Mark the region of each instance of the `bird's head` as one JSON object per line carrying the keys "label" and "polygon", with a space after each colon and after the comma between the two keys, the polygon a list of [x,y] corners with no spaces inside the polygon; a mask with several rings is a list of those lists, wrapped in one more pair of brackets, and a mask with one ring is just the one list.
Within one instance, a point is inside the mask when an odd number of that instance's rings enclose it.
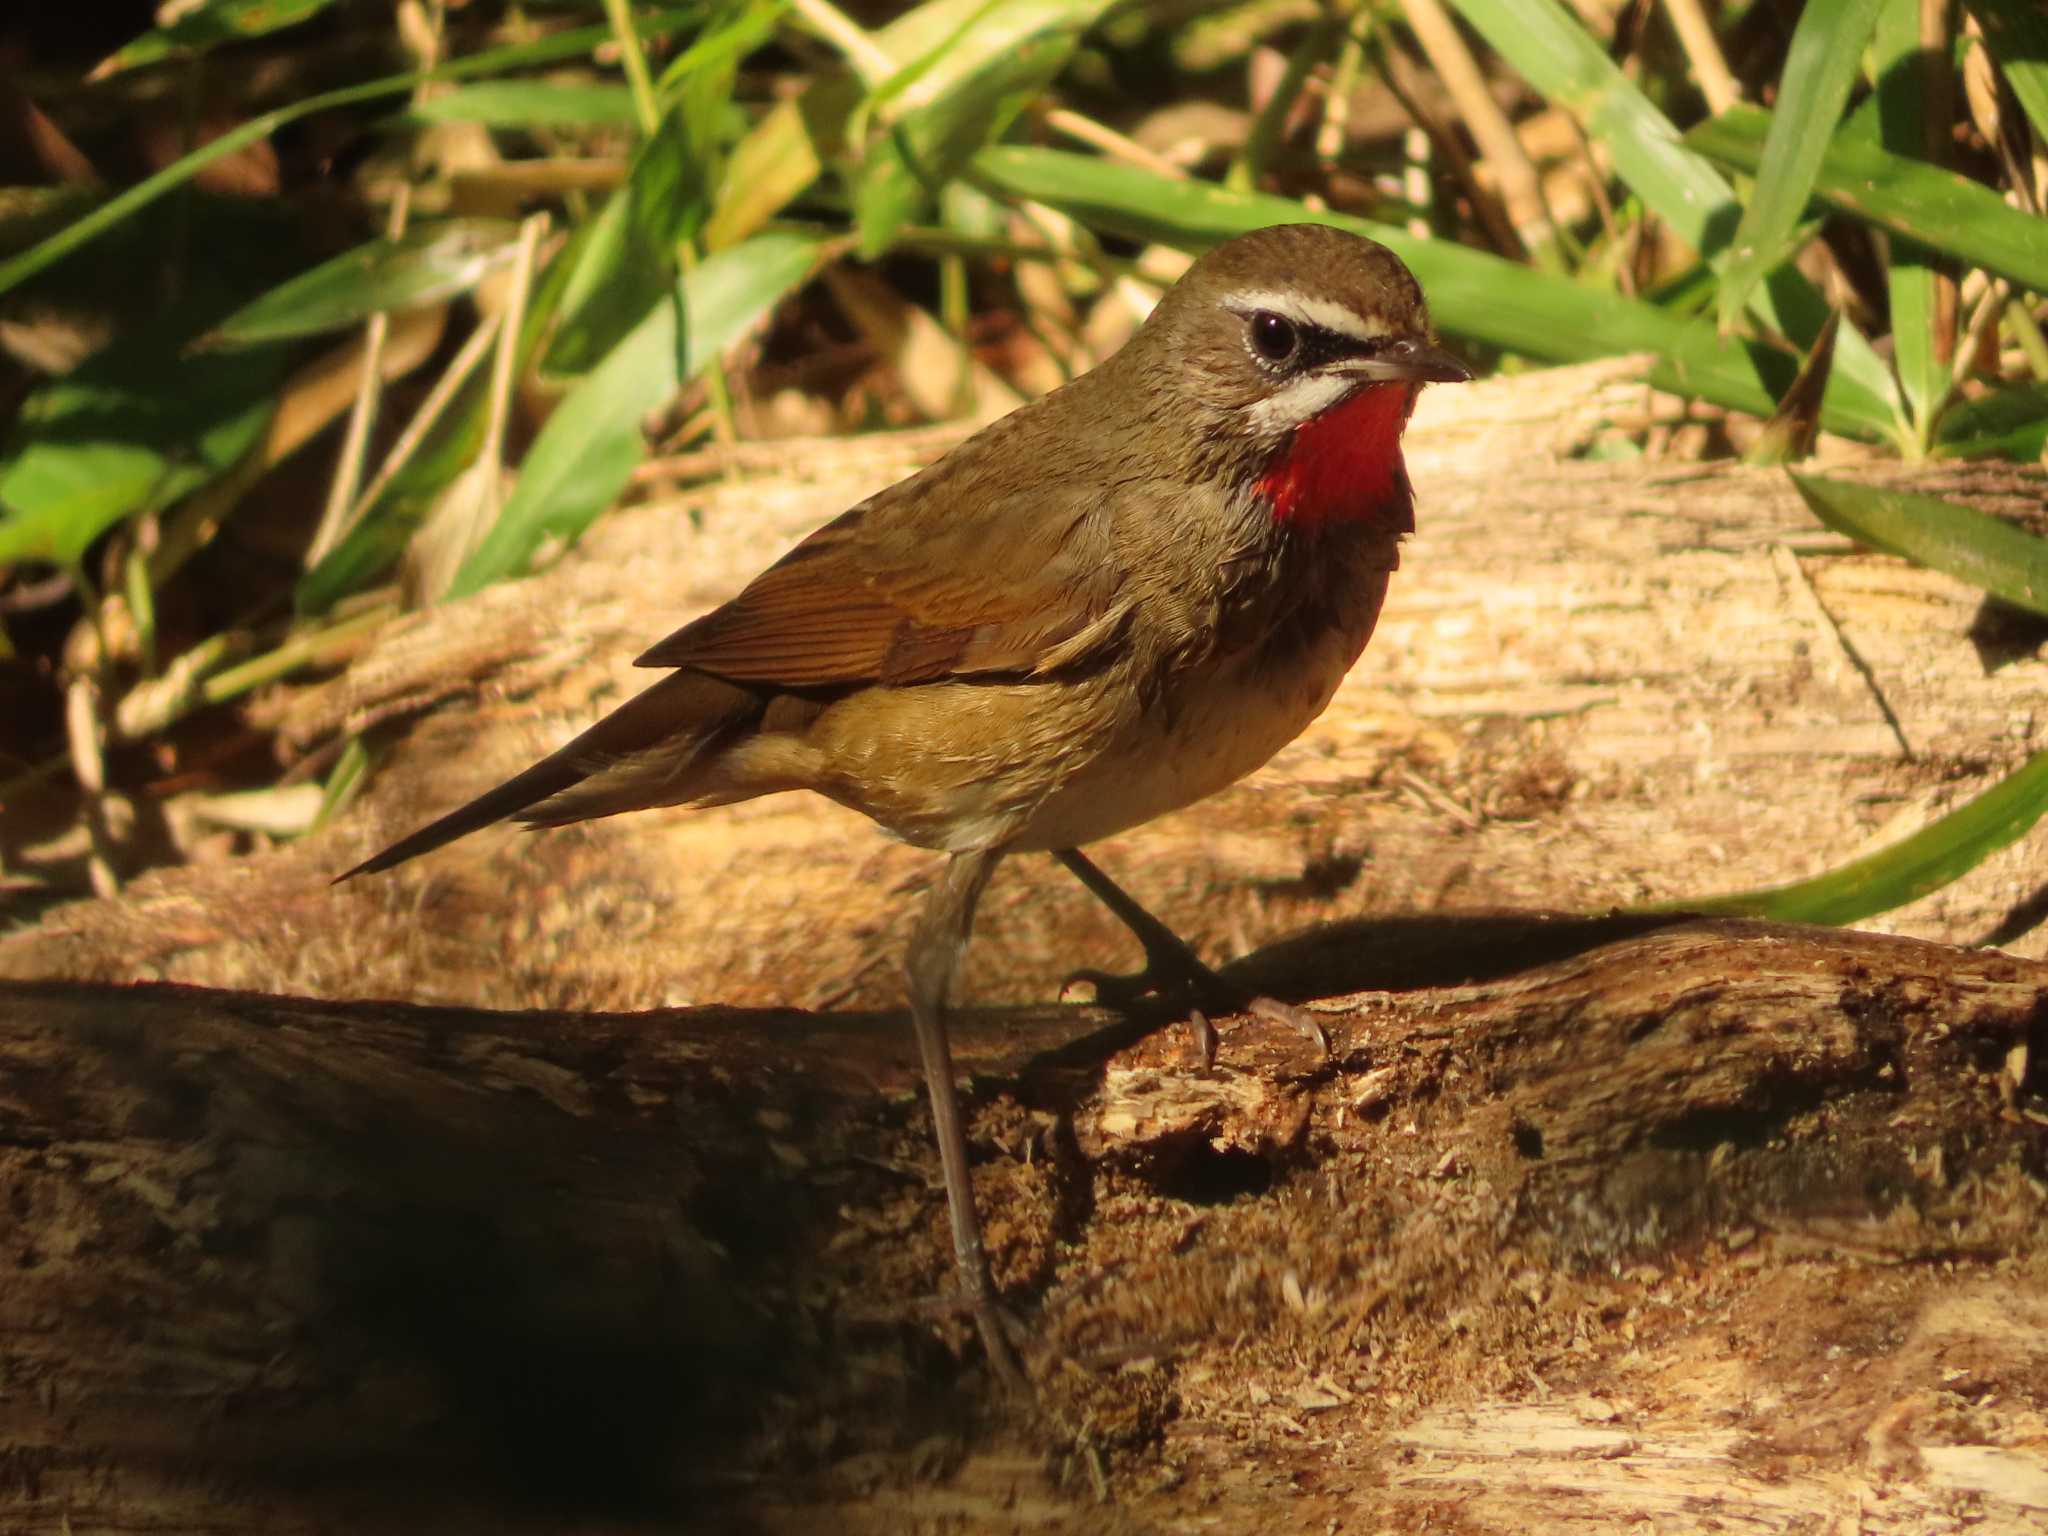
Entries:
{"label": "bird's head", "polygon": [[1259,230],[1218,245],[1198,260],[1158,305],[1131,347],[1169,382],[1162,403],[1192,433],[1200,458],[1253,484],[1277,522],[1306,529],[1346,520],[1406,518],[1408,493],[1399,440],[1421,384],[1469,380],[1469,370],[1433,342],[1421,287],[1397,256],[1372,240],[1321,225],[1284,225]]}

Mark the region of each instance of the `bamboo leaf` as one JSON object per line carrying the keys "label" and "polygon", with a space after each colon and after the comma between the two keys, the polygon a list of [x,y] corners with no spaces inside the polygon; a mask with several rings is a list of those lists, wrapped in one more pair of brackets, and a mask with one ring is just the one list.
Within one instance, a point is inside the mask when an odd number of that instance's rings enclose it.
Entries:
{"label": "bamboo leaf", "polygon": [[562,400],[528,453],[498,521],[454,579],[449,596],[465,596],[494,581],[521,572],[548,541],[573,539],[617,497],[646,451],[640,424],[646,412],[664,402],[810,274],[821,253],[821,241],[804,235],[774,231],[705,258],[683,283],[687,332],[678,348],[676,304],[657,303],[639,325]]}
{"label": "bamboo leaf", "polygon": [[381,311],[398,311],[433,304],[469,290],[489,272],[510,261],[517,248],[517,224],[497,219],[455,219],[418,225],[398,240],[376,240],[351,250],[291,279],[237,311],[194,344],[201,349],[243,347],[289,340],[350,327]]}
{"label": "bamboo leaf", "polygon": [[[1896,155],[1849,135],[1836,135],[1826,145],[1815,186],[1818,197],[1835,208],[2036,289],[2048,292],[2048,220],[2019,213],[1986,186],[1918,160]],[[1740,170],[1753,171],[1761,164],[1772,115],[1751,107],[1736,107],[1690,131],[1688,141],[1707,154]]]}
{"label": "bamboo leaf", "polygon": [[1756,185],[1736,233],[1718,304],[1722,328],[1731,328],[1766,271],[1785,260],[1788,241],[1807,204],[1822,157],[1841,117],[1865,44],[1875,24],[1880,0],[1810,0],[1801,13],[1780,80],[1780,93],[1757,173]]}
{"label": "bamboo leaf", "polygon": [[[1651,377],[1663,388],[1767,417],[1797,372],[1798,358],[1716,334],[1710,325],[1672,314],[1659,306],[1591,289],[1451,242],[1421,240],[1393,227],[1313,210],[1298,202],[1269,195],[1235,193],[1209,183],[1171,180],[1094,157],[1023,146],[996,146],[976,156],[974,171],[993,187],[1011,196],[1047,202],[1106,232],[1198,249],[1251,229],[1287,222],[1320,222],[1355,231],[1388,245],[1411,267],[1425,288],[1436,323],[1448,332],[1532,357],[1561,363],[1643,351],[1656,357]],[[1838,367],[1825,391],[1822,421],[1834,433],[1869,438],[1889,432],[1893,419],[1887,403],[1844,378]]]}
{"label": "bamboo leaf", "polygon": [[1822,523],[1864,543],[1966,581],[2007,602],[2048,616],[2048,542],[1971,508],[1928,496],[1791,473],[1796,488]]}
{"label": "bamboo leaf", "polygon": [[1680,911],[1834,925],[1853,923],[1905,905],[1947,885],[2029,832],[2048,808],[2048,753],[2043,751],[1988,790],[1895,845],[1806,881],[1742,893],[1658,904],[1647,910]]}

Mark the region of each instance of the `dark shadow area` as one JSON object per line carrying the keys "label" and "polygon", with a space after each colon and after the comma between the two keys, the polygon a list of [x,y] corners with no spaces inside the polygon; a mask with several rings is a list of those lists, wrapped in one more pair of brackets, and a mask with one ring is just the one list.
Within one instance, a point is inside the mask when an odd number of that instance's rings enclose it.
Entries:
{"label": "dark shadow area", "polygon": [[1228,978],[1255,991],[1295,1002],[1365,990],[1403,991],[1429,987],[1468,985],[1568,959],[1599,947],[1701,919],[1685,913],[1615,913],[1599,916],[1538,912],[1477,912],[1445,915],[1399,916],[1328,924],[1277,940],[1225,968]]}
{"label": "dark shadow area", "polygon": [[1987,596],[1979,606],[1967,632],[1987,676],[2015,662],[2035,658],[2048,643],[2048,618]]}
{"label": "dark shadow area", "polygon": [[[96,1442],[167,1482],[234,1485],[239,1500],[314,1492],[320,1504],[392,1530],[406,1513],[482,1508],[496,1530],[601,1521],[692,1529],[707,1490],[728,1486],[738,1466],[802,1465],[815,1448],[775,1446],[778,1403],[863,1401],[873,1422],[913,1438],[960,1419],[956,1372],[899,1326],[845,1324],[806,1302],[851,1180],[889,1176],[857,1165],[821,1176],[777,1164],[759,1102],[709,1073],[687,1083],[688,1120],[635,1110],[573,1018],[335,1005],[333,1041],[256,997],[208,999],[218,1037],[196,1050],[192,1025],[140,1004],[175,989],[74,989],[92,999],[64,1031],[70,1060],[49,1074],[5,1074],[9,1102],[71,1137],[176,1148],[169,1165],[188,1170],[173,1206],[112,1191],[94,1209],[95,1279],[65,1272],[66,1233],[42,1219],[35,1292],[0,1299],[1,1335],[52,1304],[81,1317],[118,1304],[127,1337],[80,1376],[151,1400],[182,1395],[196,1407],[155,1424],[146,1441]],[[375,1013],[398,1046],[366,1055],[361,1021]],[[544,1065],[555,1054],[588,1074],[552,1079]],[[532,1087],[489,1082],[499,1058]],[[777,1100],[784,1115],[806,1111],[802,1088]],[[846,1364],[851,1328],[865,1366]]]}
{"label": "dark shadow area", "polygon": [[[1273,942],[1222,968],[1221,975],[1251,993],[1294,1003],[1370,990],[1395,991],[1474,984],[1572,957],[1676,925],[1710,921],[1685,913],[1615,913],[1598,917],[1540,912],[1478,912],[1444,915],[1392,916],[1321,925]],[[1108,1058],[1184,1018],[1186,1010],[1175,1003],[1150,1001],[1086,1034],[1068,1038],[1011,1067],[1020,1079],[1020,1096],[1037,1108],[1070,1109],[1092,1086]],[[983,1023],[963,1020],[963,1033],[979,1034]]]}
{"label": "dark shadow area", "polygon": [[1999,947],[2015,942],[2048,920],[2048,880],[2044,882],[2012,906],[1994,927],[1981,937],[1973,941],[1973,947]]}

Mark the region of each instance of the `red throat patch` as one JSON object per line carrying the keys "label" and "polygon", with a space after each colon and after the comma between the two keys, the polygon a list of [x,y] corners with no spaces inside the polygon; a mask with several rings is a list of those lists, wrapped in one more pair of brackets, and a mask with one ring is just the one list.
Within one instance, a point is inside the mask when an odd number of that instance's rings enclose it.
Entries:
{"label": "red throat patch", "polygon": [[1399,443],[1409,410],[1412,385],[1384,382],[1364,388],[1344,402],[1300,426],[1257,483],[1277,523],[1309,532],[1335,522],[1364,520],[1386,523],[1390,532],[1412,532],[1412,507]]}

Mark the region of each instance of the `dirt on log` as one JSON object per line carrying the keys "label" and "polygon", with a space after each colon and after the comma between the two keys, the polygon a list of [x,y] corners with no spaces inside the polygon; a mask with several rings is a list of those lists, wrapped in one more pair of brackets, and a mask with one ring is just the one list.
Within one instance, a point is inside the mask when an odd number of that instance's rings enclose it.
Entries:
{"label": "dirt on log", "polygon": [[[1309,1003],[1333,1048],[1240,1019],[1209,1068],[1177,1026],[1049,1002],[1067,971],[1129,962],[1128,939],[1048,860],[1006,864],[985,902],[958,1032],[989,1244],[1036,1383],[1031,1403],[1004,1401],[976,1367],[970,1331],[931,1303],[950,1278],[943,1203],[897,977],[905,928],[932,860],[809,798],[481,838],[337,892],[332,873],[558,742],[646,677],[627,664],[645,642],[723,598],[798,534],[936,451],[932,437],[868,444],[619,514],[548,573],[397,624],[332,681],[267,694],[248,718],[311,763],[354,730],[378,745],[370,788],[333,828],[244,859],[157,870],[0,939],[0,1528],[0,1532],[631,1531],[2048,1531],[2048,972],[2040,932],[2042,831],[1867,935],[1666,917],[1543,917],[1805,875],[1976,793],[2042,743],[2040,634],[1960,585],[1822,535],[1776,473],[1558,458],[1644,397],[1611,366],[1433,394],[1411,440],[1422,522],[1379,635],[1325,718],[1263,775],[1106,847],[1105,863],[1248,985]],[[2043,505],[2039,471],[1856,467],[2028,521]],[[124,808],[132,857],[184,837],[176,800]],[[64,879],[68,854],[1,830],[7,863]]]}

